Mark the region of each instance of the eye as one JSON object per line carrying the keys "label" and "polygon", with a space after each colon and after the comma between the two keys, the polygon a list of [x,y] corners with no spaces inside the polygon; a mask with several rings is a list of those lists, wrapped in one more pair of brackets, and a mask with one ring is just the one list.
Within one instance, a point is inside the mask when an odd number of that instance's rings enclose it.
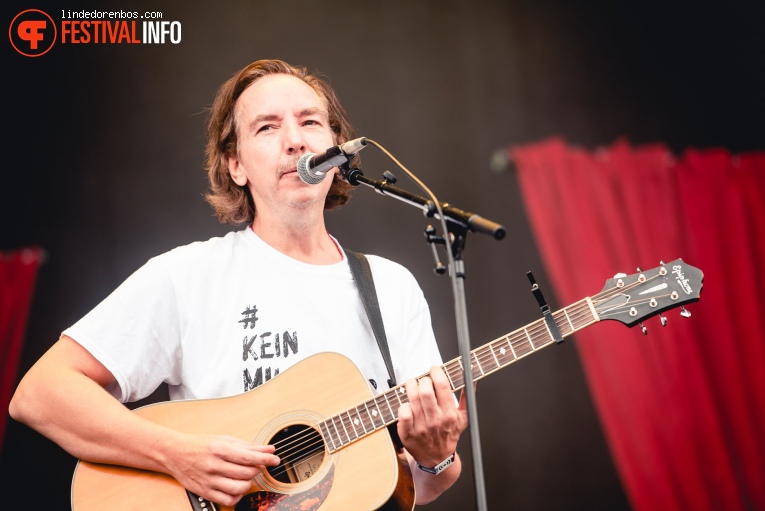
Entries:
{"label": "eye", "polygon": [[257,133],[268,131],[274,128],[276,126],[272,125],[264,125],[257,129]]}
{"label": "eye", "polygon": [[309,119],[303,122],[304,125],[313,125],[320,126],[321,124],[322,123],[318,120],[313,119]]}

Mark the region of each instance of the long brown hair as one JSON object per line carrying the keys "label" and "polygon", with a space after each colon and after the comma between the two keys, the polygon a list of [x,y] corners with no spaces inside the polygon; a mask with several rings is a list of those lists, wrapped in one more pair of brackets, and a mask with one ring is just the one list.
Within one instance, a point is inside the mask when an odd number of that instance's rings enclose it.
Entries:
{"label": "long brown hair", "polygon": [[[279,60],[259,60],[248,65],[222,84],[217,93],[212,106],[207,127],[206,167],[210,184],[210,192],[205,195],[205,199],[213,207],[220,222],[224,223],[239,224],[252,222],[256,213],[255,205],[248,188],[237,185],[231,177],[228,168],[228,158],[236,155],[238,140],[235,111],[236,102],[243,91],[259,78],[273,74],[286,74],[300,79],[313,88],[325,102],[328,110],[329,124],[337,145],[354,138],[354,134],[345,112],[331,86],[323,78],[309,73],[305,67],[296,67]],[[349,199],[353,187],[341,179],[337,175],[333,175],[333,182],[325,201],[325,209],[331,209],[345,204]]]}

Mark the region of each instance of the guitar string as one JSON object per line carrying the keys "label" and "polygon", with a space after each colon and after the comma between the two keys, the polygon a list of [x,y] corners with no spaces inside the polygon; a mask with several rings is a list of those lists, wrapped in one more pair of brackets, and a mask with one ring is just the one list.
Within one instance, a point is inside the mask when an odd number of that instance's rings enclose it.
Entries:
{"label": "guitar string", "polygon": [[[474,368],[484,376],[493,372],[552,342],[552,338],[542,343],[549,334],[543,319],[523,328],[499,338],[473,351],[472,354],[480,368]],[[592,315],[585,301],[568,307],[569,318],[574,325],[580,327],[592,320]],[[456,372],[456,377],[450,375],[451,379],[460,383],[453,385],[455,391],[464,386],[464,380],[462,376],[462,365],[460,360],[453,360],[444,365],[449,373]],[[495,351],[498,346],[507,342],[511,347],[512,355],[512,360],[496,365],[498,361],[494,358],[509,358],[509,355],[496,355]],[[560,319],[563,315],[562,310],[553,314],[554,319]],[[574,332],[568,324],[558,324],[564,329]],[[483,371],[483,367],[494,367],[494,369],[488,372]],[[588,320],[580,321],[586,311]],[[536,340],[536,345],[527,338],[526,332],[532,341]],[[531,350],[525,349],[526,344],[530,346]],[[519,357],[518,352],[523,352]]]}
{"label": "guitar string", "polygon": [[[323,452],[325,444],[321,435],[318,431],[309,427],[277,443],[278,444],[284,443],[287,440],[292,440],[292,444],[308,436],[314,437],[315,441],[307,446],[303,444],[301,449],[291,453],[285,454],[279,454],[283,461],[285,461],[293,465],[311,457],[320,452]],[[361,434],[357,433],[355,427],[351,426],[356,438],[352,438],[347,433],[348,442],[344,441],[338,431],[338,438],[340,444],[349,444],[368,434],[368,430]],[[274,476],[283,475],[288,469],[283,462],[269,472]],[[357,413],[357,417],[368,426],[371,431],[375,431],[386,425],[384,422],[382,426],[375,426],[374,421],[370,418],[368,424],[361,415]],[[351,420],[350,410],[344,412]],[[341,413],[332,418],[337,417],[342,421]],[[387,392],[394,392],[397,387]],[[379,395],[373,400],[375,401],[382,395]],[[400,396],[397,400],[401,401]]]}
{"label": "guitar string", "polygon": [[[384,393],[379,394],[355,407],[357,412],[356,415],[360,417],[363,415],[358,410],[358,406],[363,405],[378,410],[382,420],[384,413],[380,409],[380,405],[378,402],[381,398],[385,399],[385,394],[393,394],[401,385]],[[276,446],[283,446],[287,443],[293,441],[298,441],[302,438],[301,434],[307,430],[302,430],[273,444]],[[353,410],[349,409],[335,415],[323,421],[325,424],[329,421],[336,418],[340,419],[342,422],[342,413],[350,416]],[[388,424],[384,421],[380,426],[375,426],[374,419],[369,419],[369,426],[372,431],[375,431]],[[322,434],[318,431],[318,425],[315,425],[313,431],[320,435]],[[362,435],[356,433],[357,437]],[[368,425],[365,421],[364,425]],[[333,426],[336,426],[333,421]]]}
{"label": "guitar string", "polygon": [[[553,340],[546,340],[544,334],[550,334],[544,321],[538,320],[530,325],[488,343],[472,352],[478,370],[483,376],[487,373],[482,368],[494,365],[497,370],[534,351],[550,344]],[[305,429],[276,443],[282,450],[277,453],[280,457],[290,463],[297,463],[322,451],[325,444],[321,433],[309,426]],[[592,317],[592,313],[586,303],[579,303],[557,311],[552,316],[559,328],[563,327],[569,335],[588,323],[590,319],[582,321],[582,317]],[[659,276],[658,274],[641,282],[636,282],[620,287],[616,286],[602,291],[593,297],[592,300],[602,300],[633,288]],[[373,432],[379,429],[383,426],[375,426],[373,418],[368,424],[356,406],[356,419],[360,418],[364,432],[360,434],[356,431],[356,426],[350,426],[356,438],[351,440],[347,427],[343,428],[350,443],[368,434],[367,424]],[[512,348],[513,359],[502,364],[494,351],[498,344],[508,342]],[[334,419],[338,418],[343,426],[347,424],[342,416],[344,412],[353,423],[350,409],[333,417],[333,425],[337,429]],[[450,372],[458,366],[461,371],[462,365],[456,360],[445,363],[444,368]],[[516,348],[520,348],[528,343],[532,349],[518,357]],[[650,300],[648,298],[630,302],[632,306],[645,303]],[[373,407],[378,408],[377,398],[363,403],[367,405],[374,401]],[[338,438],[340,445],[345,444],[338,430]],[[624,308],[627,304],[614,307],[613,309]],[[464,386],[464,381],[454,389]],[[527,334],[528,338],[522,335],[522,331]],[[537,346],[533,343],[537,339]]]}
{"label": "guitar string", "polygon": [[[491,342],[484,346],[472,352],[478,371],[483,375],[487,374],[483,367],[493,368],[490,373],[551,343],[553,339],[548,339],[549,332],[544,321],[538,320],[532,324]],[[561,331],[568,335],[585,326],[592,320],[592,312],[585,301],[565,308],[553,313],[553,318]],[[602,291],[590,299],[596,301],[627,291],[661,276],[658,274],[642,281],[637,281],[622,287],[616,286]],[[500,364],[495,350],[498,345],[505,342],[509,344],[513,353],[513,359]],[[454,388],[459,388],[464,385],[464,380],[458,375],[462,368],[462,364],[452,361],[445,365],[450,372],[459,366],[457,379],[461,382]],[[634,301],[627,305],[621,305],[613,308],[614,310],[636,305],[640,305],[650,300],[648,298]],[[526,346],[530,346],[531,350],[527,350]],[[504,359],[505,355],[499,354]]]}
{"label": "guitar string", "polygon": [[275,452],[280,458],[284,457],[288,457],[297,450],[304,449],[309,442],[308,447],[315,445],[315,439],[321,440],[321,436],[319,432],[309,426],[308,428],[292,435],[292,439],[293,441],[278,447],[275,444]]}
{"label": "guitar string", "polygon": [[[478,370],[482,376],[490,373],[551,343],[553,339],[548,339],[549,333],[546,325],[543,321],[539,320],[530,325],[496,340],[472,352]],[[586,302],[570,306],[553,313],[553,318],[561,331],[567,336],[591,322],[592,314]],[[622,287],[616,286],[602,291],[590,299],[595,302],[630,290],[663,275],[657,274],[642,281],[637,281]],[[506,341],[511,347],[513,354],[512,360],[501,363],[495,351],[496,347]],[[650,298],[644,298],[613,307],[612,311],[650,302]],[[462,365],[452,361],[446,365],[450,372],[458,365],[461,372]],[[457,373],[460,384],[455,388],[463,386],[465,381]],[[488,373],[484,370],[484,366],[491,369]],[[664,298],[669,295],[662,295],[654,298]],[[518,356],[518,351],[522,351],[521,357]],[[525,349],[528,344],[532,350]],[[500,353],[502,359],[507,356]]]}
{"label": "guitar string", "polygon": [[[287,447],[291,443],[300,442],[304,435],[297,433],[289,437],[288,437],[274,444],[275,446],[279,446],[283,449]],[[380,428],[381,426],[376,427],[373,420],[368,423],[364,420],[364,426],[367,426],[374,431]],[[372,408],[379,408],[379,404],[375,402],[374,404],[372,403],[375,399],[366,401],[364,404],[372,404]],[[343,413],[349,414],[353,411],[349,410],[335,416],[340,418]],[[353,428],[355,436],[362,436],[367,433],[359,434],[355,432],[355,428]],[[361,416],[363,421],[363,414],[359,414],[358,410],[356,415]],[[320,435],[316,430],[313,430],[315,434]],[[345,443],[341,438],[341,443]],[[308,432],[309,436],[312,433]]]}
{"label": "guitar string", "polygon": [[[385,423],[378,427],[375,426],[373,419],[369,418],[368,422],[355,406],[355,414],[351,408],[324,421],[326,423],[331,419],[333,424],[338,432],[338,439],[341,443],[345,443],[342,439],[334,419],[337,418],[343,427],[349,442],[357,440],[371,431],[375,431],[385,425]],[[314,437],[321,441],[322,437],[320,432],[316,429],[312,429],[309,427],[286,438],[274,444],[280,446],[282,453],[289,454],[288,448],[301,448],[301,440],[307,436]],[[363,404],[368,408],[367,404],[374,400],[369,400]],[[355,438],[352,438],[348,431],[352,431]],[[347,415],[347,419],[343,418],[343,414]],[[363,428],[361,432],[358,431],[359,427]]]}
{"label": "guitar string", "polygon": [[[287,462],[291,463],[295,463],[312,456],[317,453],[324,450],[325,443],[321,434],[318,430],[309,426],[303,430],[274,443],[277,451],[277,455],[284,456]],[[342,416],[344,412],[351,420],[350,409],[324,421],[326,425],[328,420],[332,419],[336,430],[338,430],[337,439],[342,446],[352,442],[366,435],[367,431],[361,434],[357,432],[355,427],[351,426],[350,429],[354,431],[356,438],[352,439],[349,434],[344,435],[348,438],[348,442],[344,441],[333,419],[337,418],[344,423]],[[357,416],[367,428],[373,432],[388,424],[384,422],[381,426],[375,426],[374,420],[370,418],[368,423],[364,418],[357,410]],[[318,448],[306,451],[304,438],[314,437],[316,441],[306,447],[311,448],[318,445]],[[378,399],[383,395],[381,394],[363,404],[368,405],[374,402],[373,408],[379,409]],[[302,448],[294,452],[287,452],[286,448],[292,444]],[[272,473],[283,474],[287,469],[285,466],[283,470],[279,472],[272,470]],[[388,393],[392,393],[396,388],[389,390]],[[278,451],[281,447],[282,451]],[[293,457],[296,453],[297,457]]]}
{"label": "guitar string", "polygon": [[314,429],[313,442],[307,445],[304,443],[300,450],[294,452],[289,455],[276,453],[280,458],[280,462],[278,466],[268,471],[272,476],[277,477],[286,473],[288,469],[288,464],[294,466],[305,460],[325,451],[323,442],[320,435]]}

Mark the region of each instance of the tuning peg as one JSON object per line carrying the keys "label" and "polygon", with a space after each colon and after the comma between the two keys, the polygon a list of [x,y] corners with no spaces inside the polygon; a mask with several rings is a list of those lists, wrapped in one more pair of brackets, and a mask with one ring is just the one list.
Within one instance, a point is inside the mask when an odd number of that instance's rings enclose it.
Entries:
{"label": "tuning peg", "polygon": [[661,324],[663,327],[666,326],[667,322],[667,317],[664,316],[660,314],[660,316],[659,314]]}
{"label": "tuning peg", "polygon": [[691,317],[691,312],[684,308],[684,306],[681,306],[680,308],[681,310],[680,315],[683,317],[687,318]]}
{"label": "tuning peg", "polygon": [[640,325],[643,334],[646,335],[648,335],[648,331],[646,327],[644,326],[642,322],[638,324]]}
{"label": "tuning peg", "polygon": [[642,269],[639,267],[636,268],[637,272],[642,272]]}

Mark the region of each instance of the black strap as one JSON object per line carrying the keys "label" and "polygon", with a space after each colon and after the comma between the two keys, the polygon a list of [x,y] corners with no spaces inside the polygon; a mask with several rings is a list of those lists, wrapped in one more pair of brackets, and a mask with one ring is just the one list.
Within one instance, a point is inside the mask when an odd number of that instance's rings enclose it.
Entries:
{"label": "black strap", "polygon": [[362,301],[390,377],[388,381],[389,388],[396,386],[396,380],[380,310],[371,269],[368,260],[363,254],[345,250],[351,271],[358,288]]}

